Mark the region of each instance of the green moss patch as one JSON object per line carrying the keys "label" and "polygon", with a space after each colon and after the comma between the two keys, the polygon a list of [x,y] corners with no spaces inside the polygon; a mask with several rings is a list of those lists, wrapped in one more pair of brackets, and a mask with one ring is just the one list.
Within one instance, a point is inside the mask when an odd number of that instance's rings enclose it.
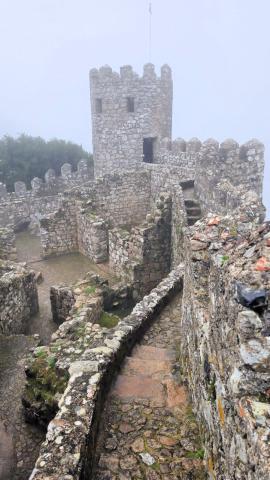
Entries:
{"label": "green moss patch", "polygon": [[103,312],[98,322],[101,327],[110,328],[111,328],[115,327],[118,323],[120,319],[118,316],[105,312]]}
{"label": "green moss patch", "polygon": [[195,451],[190,451],[186,452],[185,456],[188,458],[193,459],[201,459],[201,461],[204,457],[204,451],[203,449],[199,449]]}
{"label": "green moss patch", "polygon": [[59,372],[56,367],[56,358],[54,355],[50,355],[44,350],[39,350],[36,354],[36,356],[29,370],[27,382],[24,395],[28,400],[30,404],[34,402],[39,402],[43,407],[54,408],[57,404],[55,397],[56,394],[62,394],[67,386],[69,376],[68,373]]}
{"label": "green moss patch", "polygon": [[96,292],[96,287],[94,286],[89,286],[85,288],[84,291],[85,294],[90,295]]}

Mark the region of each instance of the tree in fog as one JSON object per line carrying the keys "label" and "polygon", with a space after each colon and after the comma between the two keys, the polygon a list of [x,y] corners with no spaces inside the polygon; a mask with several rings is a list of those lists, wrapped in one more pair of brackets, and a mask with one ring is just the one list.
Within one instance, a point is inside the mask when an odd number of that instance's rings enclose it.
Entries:
{"label": "tree in fog", "polygon": [[7,135],[0,139],[0,182],[5,183],[9,191],[13,190],[14,182],[19,180],[25,182],[29,188],[30,182],[34,177],[39,177],[43,178],[46,171],[50,168],[54,169],[57,175],[59,175],[61,166],[65,163],[71,163],[73,171],[81,158],[89,160],[89,164],[93,161],[92,156],[79,145],[59,139],[54,139],[46,141],[40,137],[33,137],[23,134],[16,138]]}

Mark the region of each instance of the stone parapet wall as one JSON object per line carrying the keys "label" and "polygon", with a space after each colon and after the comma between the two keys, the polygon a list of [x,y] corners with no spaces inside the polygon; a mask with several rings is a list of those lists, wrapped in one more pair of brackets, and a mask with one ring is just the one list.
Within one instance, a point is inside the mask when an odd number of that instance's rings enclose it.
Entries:
{"label": "stone parapet wall", "polygon": [[12,226],[8,226],[10,227],[1,227],[0,230],[0,259],[5,260],[11,260],[15,261],[17,257],[16,251],[15,240],[15,235]]}
{"label": "stone parapet wall", "polygon": [[262,143],[257,140],[252,140],[241,146],[233,140],[227,140],[220,144],[216,140],[210,139],[202,144],[199,154],[195,176],[195,189],[202,206],[204,213],[211,211],[219,211],[224,214],[231,208],[230,197],[231,199],[230,190],[227,195],[227,189],[223,188],[225,180],[233,189],[235,186],[235,200],[241,205],[241,190],[247,192],[251,191],[256,193],[260,201],[262,200],[264,161],[264,147]]}
{"label": "stone parapet wall", "polygon": [[[67,371],[69,375],[68,383],[59,403],[59,410],[55,417],[49,424],[46,439],[41,448],[39,457],[34,470],[31,476],[31,480],[52,480],[56,479],[75,480],[85,480],[91,478],[95,453],[96,441],[98,426],[103,405],[110,384],[125,355],[129,354],[134,345],[151,324],[155,317],[182,286],[182,271],[180,268],[170,273],[147,297],[137,305],[129,316],[119,322],[117,326],[109,330],[92,323],[100,307],[93,299],[91,305],[86,305],[72,316],[71,320],[66,321],[53,336],[52,342],[44,354],[49,358],[53,355],[55,359],[55,368],[62,371]],[[35,353],[36,358],[41,356],[40,350]]]}
{"label": "stone parapet wall", "polygon": [[11,193],[7,192],[4,184],[0,184],[0,225],[5,226],[12,223],[19,228],[21,224],[33,222],[38,225],[41,216],[52,213],[59,205],[61,194],[66,190],[85,183],[93,178],[93,168],[88,166],[87,160],[81,160],[78,164],[76,172],[72,172],[71,164],[64,164],[61,169],[61,176],[56,176],[54,171],[51,169],[46,172],[44,181],[37,177],[32,180],[31,185],[31,189],[27,190],[25,183],[19,181],[15,183],[15,191]]}
{"label": "stone parapet wall", "polygon": [[183,302],[181,356],[183,370],[187,378],[194,405],[205,432],[205,450],[209,475],[211,479],[226,480],[230,479],[267,480],[270,476],[269,430],[270,426],[270,404],[269,400],[270,384],[269,300],[270,282],[270,224],[260,225],[252,224],[247,216],[220,218],[210,216],[204,221],[198,223],[187,232],[185,243],[185,269]]}
{"label": "stone parapet wall", "polygon": [[0,333],[9,335],[14,334],[24,333],[26,325],[32,315],[38,312],[38,295],[34,271],[28,269],[19,264],[17,264],[7,261],[0,261]]}
{"label": "stone parapet wall", "polygon": [[47,196],[55,195],[55,194],[60,193],[67,189],[90,180],[93,178],[93,166],[89,165],[87,160],[82,159],[78,163],[76,171],[72,171],[72,166],[68,163],[63,164],[61,168],[61,175],[57,176],[54,170],[50,169],[45,173],[44,180],[37,177],[33,178],[31,182],[31,189],[29,190],[24,182],[20,181],[15,182],[14,187],[14,192],[9,193],[3,183],[0,183],[0,201],[10,202],[22,197]]}
{"label": "stone parapet wall", "polygon": [[201,147],[201,142],[196,138],[192,138],[191,140],[187,141],[181,138],[178,138],[172,141],[171,139],[166,138],[161,141],[159,150],[155,161],[160,164],[170,166],[177,166],[179,170],[179,174],[184,181],[185,177],[188,179],[195,177],[195,173],[199,156],[199,152]]}

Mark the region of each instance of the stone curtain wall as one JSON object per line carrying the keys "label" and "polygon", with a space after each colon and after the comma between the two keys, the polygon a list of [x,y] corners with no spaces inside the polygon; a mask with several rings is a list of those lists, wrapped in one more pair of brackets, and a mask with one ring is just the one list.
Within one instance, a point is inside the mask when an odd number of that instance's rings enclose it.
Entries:
{"label": "stone curtain wall", "polygon": [[61,207],[55,212],[47,217],[40,220],[40,229],[41,255],[45,258],[52,255],[60,255],[65,253],[78,251],[78,237],[76,215],[76,207],[75,202],[65,200],[61,202]]}
{"label": "stone curtain wall", "polygon": [[134,295],[140,298],[154,288],[162,278],[167,275],[170,270],[171,262],[171,197],[165,195],[160,197],[156,204],[156,208],[152,213],[147,215],[146,220],[142,225],[133,228],[129,231],[116,228],[109,231],[109,259],[111,267],[119,277],[133,285],[134,289]]}
{"label": "stone curtain wall", "polygon": [[183,303],[181,357],[183,369],[187,377],[194,405],[205,431],[205,444],[209,478],[221,480],[233,479],[266,480],[270,478],[270,457],[269,444],[270,410],[269,396],[270,388],[269,296],[270,248],[270,225],[253,226],[242,214],[241,222],[231,216],[221,220],[211,217],[193,227],[187,235],[185,243],[185,269]]}
{"label": "stone curtain wall", "polygon": [[[66,388],[59,403],[59,410],[55,417],[49,424],[46,439],[41,448],[31,480],[43,480],[50,479],[85,480],[91,478],[95,453],[97,431],[104,401],[110,385],[125,356],[129,354],[132,348],[151,324],[156,315],[163,309],[176,292],[180,291],[182,287],[182,271],[179,269],[174,271],[155,288],[142,302],[138,303],[130,315],[119,322],[117,326],[111,329],[106,329],[95,324],[101,311],[100,298],[92,299],[91,305],[87,305],[85,300],[81,302],[86,306],[81,308],[79,314],[74,312],[71,319],[62,324],[53,336],[52,342],[49,347],[43,347],[45,358],[52,356],[55,360],[55,369],[64,372],[68,372],[69,380]],[[40,348],[34,352],[34,357],[40,355]]]}
{"label": "stone curtain wall", "polygon": [[[252,140],[241,146],[233,140],[227,140],[219,145],[217,141],[210,139],[203,144],[200,150],[195,175],[195,188],[203,209],[205,213],[212,211],[218,211],[225,213],[229,209],[241,204],[241,189],[245,192],[251,191],[256,193],[259,199],[262,201],[264,161],[264,145],[257,140]],[[235,187],[235,193],[231,192]]]}
{"label": "stone curtain wall", "polygon": [[[92,118],[92,132],[95,176],[121,169],[134,168],[141,164],[143,160],[143,138],[156,138],[155,151],[158,152],[160,140],[165,137],[171,138],[172,112],[172,81],[170,68],[165,64],[161,69],[161,76],[157,77],[152,63],[144,66],[143,76],[141,77],[133,71],[131,66],[125,66],[120,69],[120,75],[107,66],[90,71],[91,108]],[[134,112],[128,112],[127,103],[129,98],[134,98]],[[102,103],[102,112],[99,114],[100,106],[95,105],[100,99]]]}
{"label": "stone curtain wall", "polygon": [[71,164],[64,164],[61,169],[61,176],[57,177],[52,169],[48,170],[45,175],[45,181],[37,177],[32,180],[31,185],[31,190],[27,190],[26,185],[22,182],[15,182],[15,192],[11,193],[7,193],[5,185],[0,184],[0,224],[3,226],[13,223],[17,227],[26,222],[31,222],[38,225],[40,217],[47,214],[52,213],[55,209],[59,207],[60,199],[59,193],[76,186],[81,185],[93,178],[93,170],[89,168],[86,160],[82,160],[78,163],[76,172],[71,172]]}
{"label": "stone curtain wall", "polygon": [[17,256],[16,252],[15,239],[15,235],[13,230],[11,226],[4,228],[0,228],[0,259],[5,260],[16,260]]}
{"label": "stone curtain wall", "polygon": [[19,264],[12,263],[7,261],[1,261],[0,270],[0,333],[10,335],[24,333],[26,324],[29,320],[30,316],[35,314],[38,310],[38,297],[35,277],[35,273]]}
{"label": "stone curtain wall", "polygon": [[101,216],[111,227],[122,225],[135,225],[141,223],[144,219],[150,208],[150,174],[143,169],[139,169],[136,171],[128,171],[119,173],[109,174],[79,189],[73,189],[72,193],[79,199],[85,201],[88,208],[92,211],[93,215]]}
{"label": "stone curtain wall", "polygon": [[28,196],[21,199],[15,198],[9,201],[4,201],[0,202],[0,222],[1,226],[6,226],[13,224],[16,229],[20,229],[24,225],[30,224],[33,226],[38,226],[40,218],[44,215],[50,214],[59,207],[61,201],[61,197],[56,195],[57,196],[41,197],[32,197]]}

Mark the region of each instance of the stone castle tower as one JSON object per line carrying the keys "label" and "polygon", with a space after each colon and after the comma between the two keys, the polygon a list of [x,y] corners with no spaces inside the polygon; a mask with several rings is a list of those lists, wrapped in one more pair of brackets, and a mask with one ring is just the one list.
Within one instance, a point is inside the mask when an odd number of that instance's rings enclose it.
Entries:
{"label": "stone castle tower", "polygon": [[143,162],[154,163],[162,139],[171,138],[172,120],[172,97],[173,91],[171,69],[167,64],[162,67],[160,78],[156,74],[153,64],[145,64],[142,77],[135,73],[131,66],[125,66],[120,69],[120,74],[112,71],[111,67],[105,66],[99,69],[91,69],[90,74],[93,149],[95,172],[95,176],[121,169],[134,168]]}

